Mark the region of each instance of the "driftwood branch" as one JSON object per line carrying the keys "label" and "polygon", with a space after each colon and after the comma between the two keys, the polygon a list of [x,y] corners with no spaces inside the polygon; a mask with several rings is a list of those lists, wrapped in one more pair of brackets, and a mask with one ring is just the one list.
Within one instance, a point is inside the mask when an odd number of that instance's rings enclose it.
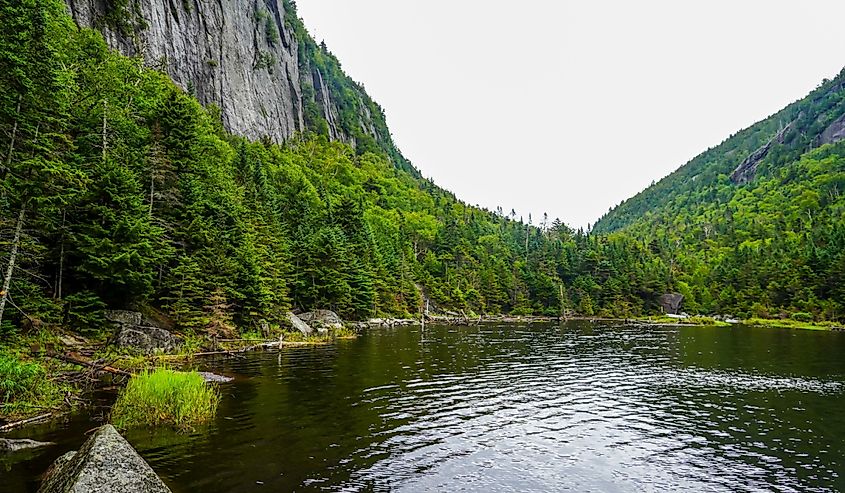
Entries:
{"label": "driftwood branch", "polygon": [[221,355],[226,355],[236,357],[244,357],[239,353],[243,353],[255,350],[261,348],[265,348],[269,345],[274,343],[268,341],[264,343],[251,346],[237,350],[226,350],[206,352],[196,353],[191,354],[185,356],[190,357],[200,356]]}
{"label": "driftwood branch", "polygon": [[82,360],[65,355],[53,352],[48,352],[46,355],[51,358],[56,359],[80,366],[91,368],[97,371],[102,371],[122,376],[131,377],[132,373],[105,365],[101,365],[88,361]]}
{"label": "driftwood branch", "polygon": [[30,418],[9,423],[0,427],[0,432],[4,432],[27,424],[42,421],[52,416],[52,413],[48,413]]}

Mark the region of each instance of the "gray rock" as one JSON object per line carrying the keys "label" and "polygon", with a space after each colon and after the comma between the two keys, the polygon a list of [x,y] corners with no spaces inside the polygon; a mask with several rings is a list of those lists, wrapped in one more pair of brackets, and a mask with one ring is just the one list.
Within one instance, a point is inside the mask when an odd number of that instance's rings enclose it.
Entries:
{"label": "gray rock", "polygon": [[0,453],[12,453],[24,450],[40,448],[53,445],[56,445],[51,442],[41,442],[29,439],[4,439],[0,438]]}
{"label": "gray rock", "polygon": [[78,452],[66,454],[60,457],[48,471],[38,493],[170,493],[170,490],[124,438],[110,425],[105,425],[96,432],[81,448]]}
{"label": "gray rock", "polygon": [[344,325],[343,321],[335,312],[328,310],[313,310],[315,311],[308,312],[298,315],[300,319],[308,324],[316,327],[332,329],[342,328]]}
{"label": "gray rock", "polygon": [[665,314],[678,314],[679,311],[684,298],[684,296],[678,293],[669,293],[659,296],[658,302],[663,310]]}
{"label": "gray rock", "polygon": [[288,312],[287,315],[289,321],[294,328],[299,331],[305,335],[311,335],[314,331],[309,325],[302,320],[296,315],[291,312]]}
{"label": "gray rock", "polygon": [[828,144],[838,142],[845,139],[845,115],[842,115],[828,126],[822,133],[819,138],[820,145]]}
{"label": "gray rock", "polygon": [[730,177],[733,183],[741,185],[750,182],[756,175],[756,171],[761,161],[767,156],[771,149],[776,144],[783,144],[786,133],[793,127],[794,122],[791,122],[781,129],[772,139],[749,155],[733,172]]}
{"label": "gray rock", "polygon": [[119,325],[141,325],[143,321],[143,315],[138,312],[122,310],[108,310],[104,313],[106,320]]}
{"label": "gray rock", "polygon": [[152,353],[158,350],[167,352],[172,351],[181,346],[182,342],[181,338],[174,336],[167,330],[155,327],[131,326],[123,326],[118,332],[115,342],[118,346],[132,348],[148,354]]}
{"label": "gray rock", "polygon": [[206,382],[221,383],[226,383],[230,382],[234,380],[233,378],[209,372],[198,372],[203,378]]}
{"label": "gray rock", "polygon": [[[254,2],[239,1],[195,2],[152,0],[147,1],[129,0],[124,8],[103,0],[65,0],[77,25],[101,30],[109,46],[128,56],[140,56],[146,65],[163,70],[181,87],[195,95],[203,105],[213,104],[220,108],[223,122],[228,130],[254,140],[268,136],[275,141],[282,141],[306,129],[304,110],[307,104],[314,104],[328,124],[329,138],[355,144],[354,139],[342,128],[337,97],[332,96],[333,86],[325,81],[324,75],[305,58],[300,62],[299,44],[285,20],[286,13],[281,0]],[[358,121],[360,128],[378,141],[390,137],[378,134],[374,118],[364,104],[359,104]],[[108,21],[107,13],[114,8],[123,8],[121,28]]]}

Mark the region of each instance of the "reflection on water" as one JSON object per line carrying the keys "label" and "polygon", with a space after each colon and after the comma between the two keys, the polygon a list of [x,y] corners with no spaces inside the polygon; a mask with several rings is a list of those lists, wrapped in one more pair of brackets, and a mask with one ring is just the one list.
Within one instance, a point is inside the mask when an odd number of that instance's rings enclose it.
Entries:
{"label": "reflection on water", "polygon": [[[176,493],[195,491],[222,492],[263,491],[637,491],[690,489],[696,491],[845,491],[845,334],[745,328],[646,328],[575,322],[561,325],[402,328],[373,331],[359,339],[332,346],[253,355],[245,359],[213,361],[210,368],[237,378],[222,387],[224,394],[216,424],[187,436],[165,431],[134,431],[127,436]],[[61,452],[77,446],[94,423],[81,415],[67,424],[27,430],[28,436],[59,441],[61,446],[41,456],[5,466],[0,487],[15,491],[36,491],[38,474]]]}

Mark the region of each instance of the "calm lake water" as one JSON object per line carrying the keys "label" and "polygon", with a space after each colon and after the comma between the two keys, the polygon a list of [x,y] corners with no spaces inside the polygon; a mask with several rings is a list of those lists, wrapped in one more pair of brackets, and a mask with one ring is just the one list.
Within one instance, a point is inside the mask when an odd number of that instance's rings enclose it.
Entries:
{"label": "calm lake water", "polygon": [[[647,328],[583,322],[560,325],[401,328],[371,331],[358,339],[329,346],[250,355],[246,359],[210,361],[206,368],[236,377],[235,382],[221,385],[224,397],[215,424],[188,436],[165,431],[134,431],[126,436],[175,492],[384,491],[845,491],[845,333],[747,328]],[[0,462],[0,491],[36,491],[39,476],[56,456],[81,444],[84,432],[97,425],[97,411],[67,421],[24,430],[17,435],[56,441],[60,444],[39,455]]]}

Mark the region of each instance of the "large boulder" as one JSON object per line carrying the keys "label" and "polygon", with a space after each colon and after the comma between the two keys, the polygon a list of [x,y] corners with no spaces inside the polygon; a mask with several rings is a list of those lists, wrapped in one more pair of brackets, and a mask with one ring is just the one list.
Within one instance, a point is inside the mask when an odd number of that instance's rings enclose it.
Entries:
{"label": "large boulder", "polygon": [[683,294],[677,293],[667,293],[659,297],[658,302],[663,310],[665,314],[678,314],[684,298]]}
{"label": "large boulder", "polygon": [[89,438],[78,452],[62,455],[49,469],[38,493],[170,493],[171,491],[144,460],[120,434],[110,425],[105,425]]}
{"label": "large boulder", "polygon": [[343,321],[335,312],[328,310],[316,310],[297,315],[301,320],[310,325],[318,328],[335,329],[342,328],[344,325]]}
{"label": "large boulder", "polygon": [[149,354],[158,351],[170,352],[182,345],[182,339],[175,336],[165,329],[160,327],[153,321],[139,312],[123,310],[108,310],[105,314],[106,319],[116,327],[116,335],[115,342],[118,346],[130,348]]}
{"label": "large boulder", "polygon": [[169,352],[178,348],[182,343],[182,339],[173,335],[167,330],[155,327],[124,325],[119,330],[115,342],[118,346],[132,348],[145,353],[150,354],[159,351]]}
{"label": "large boulder", "polygon": [[126,325],[133,326],[141,325],[144,317],[141,313],[132,311],[122,310],[108,310],[104,313],[106,320],[118,325]]}
{"label": "large boulder", "polygon": [[292,326],[306,336],[312,334],[314,331],[310,326],[296,315],[291,312],[288,312],[287,315],[288,320]]}

